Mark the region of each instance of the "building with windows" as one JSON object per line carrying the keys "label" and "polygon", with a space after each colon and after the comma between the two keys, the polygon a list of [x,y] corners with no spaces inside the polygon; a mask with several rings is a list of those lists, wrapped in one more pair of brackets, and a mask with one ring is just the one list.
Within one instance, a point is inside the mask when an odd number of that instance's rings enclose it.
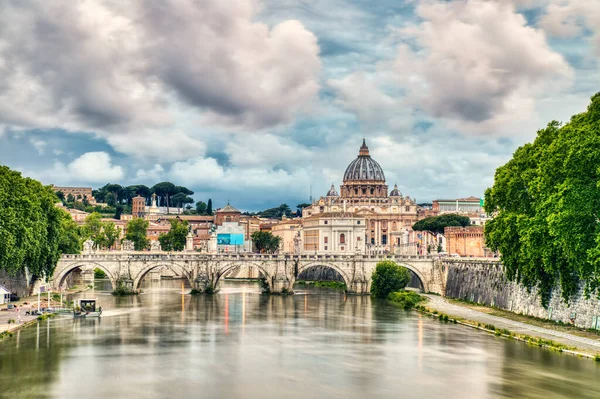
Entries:
{"label": "building with windows", "polygon": [[457,254],[464,257],[495,257],[498,255],[485,246],[484,227],[473,225],[472,226],[460,227],[446,227],[444,230],[444,234],[446,238],[446,249],[449,254]]}
{"label": "building with windows", "polygon": [[81,201],[85,198],[90,204],[95,204],[96,202],[93,196],[91,187],[61,187],[51,184],[50,186],[55,193],[60,192],[64,193],[64,197],[66,200],[68,196],[71,195],[75,201]]}
{"label": "building with windows", "polygon": [[[313,217],[323,214],[346,214],[358,219],[364,219],[365,234],[363,240],[366,245],[366,249],[373,248],[383,251],[396,251],[402,248],[414,248],[415,236],[411,226],[419,219],[417,203],[408,196],[403,196],[396,184],[389,194],[383,168],[371,157],[364,139],[358,155],[348,166],[345,171],[339,193],[333,184],[326,195],[316,200],[309,206],[303,209],[302,215],[305,220],[314,221]],[[315,247],[314,237],[305,235],[304,249]],[[321,241],[317,247],[325,247]],[[306,231],[307,224],[303,226]]]}
{"label": "building with windows", "polygon": [[471,196],[472,197],[453,199],[442,199],[434,200],[432,204],[432,211],[436,214],[452,213],[474,215],[480,215],[486,213],[483,209],[483,200],[477,197]]}
{"label": "building with windows", "polygon": [[315,253],[319,254],[336,253],[365,253],[365,248],[366,226],[365,218],[354,213],[344,212],[327,212],[320,213],[304,218],[301,237],[302,245],[302,249],[304,253]]}
{"label": "building with windows", "polygon": [[275,236],[281,237],[282,241],[280,248],[280,253],[292,254],[301,252],[300,244],[301,240],[302,222],[302,218],[288,219],[284,216],[280,222],[271,226],[271,233]]}

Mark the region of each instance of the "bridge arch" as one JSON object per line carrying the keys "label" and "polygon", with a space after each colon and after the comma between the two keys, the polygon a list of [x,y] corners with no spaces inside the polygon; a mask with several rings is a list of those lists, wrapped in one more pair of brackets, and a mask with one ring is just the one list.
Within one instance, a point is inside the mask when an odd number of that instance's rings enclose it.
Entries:
{"label": "bridge arch", "polygon": [[239,261],[235,261],[233,262],[229,262],[220,267],[217,271],[216,275],[215,284],[215,288],[222,277],[230,271],[235,268],[243,265],[255,267],[259,270],[259,274],[262,273],[268,280],[271,278],[271,274],[267,270],[264,265],[258,262],[246,261],[242,263]]}
{"label": "bridge arch", "polygon": [[303,272],[313,267],[326,267],[332,269],[338,273],[342,278],[348,289],[352,288],[351,287],[352,280],[344,270],[338,265],[336,263],[319,261],[316,261],[307,263],[303,264],[301,262],[298,266],[297,273],[295,276],[296,278]]}
{"label": "bridge arch", "polygon": [[82,261],[69,264],[55,271],[53,277],[53,284],[52,284],[55,289],[59,289],[63,286],[68,275],[76,269],[78,268],[83,269],[88,269],[92,266],[92,270],[98,268],[102,270],[106,275],[110,281],[113,289],[115,289],[116,284],[116,280],[114,275],[110,270],[100,263],[92,262],[89,261],[81,262]]}
{"label": "bridge arch", "polygon": [[396,260],[396,264],[400,266],[404,267],[409,270],[416,276],[420,283],[422,287],[422,292],[426,292],[425,293],[429,292],[429,287],[428,289],[427,281],[421,271],[416,267],[415,266],[408,263],[398,262]]}
{"label": "bridge arch", "polygon": [[194,287],[194,283],[190,273],[184,266],[179,264],[175,262],[165,262],[157,261],[145,265],[133,278],[133,289],[138,289],[141,282],[146,275],[151,271],[157,268],[161,267],[165,267],[171,270],[175,273],[181,275],[187,279],[190,286]]}

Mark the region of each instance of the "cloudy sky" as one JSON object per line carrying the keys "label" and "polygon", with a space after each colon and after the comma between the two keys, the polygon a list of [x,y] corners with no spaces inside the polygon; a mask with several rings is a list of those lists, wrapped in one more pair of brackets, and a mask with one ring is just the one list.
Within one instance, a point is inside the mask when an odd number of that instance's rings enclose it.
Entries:
{"label": "cloudy sky", "polygon": [[211,197],[217,208],[229,200],[240,209],[257,210],[287,202],[293,206],[308,199],[311,184],[315,196],[324,194],[332,182],[338,186],[346,166],[356,155],[365,136],[373,157],[383,166],[389,186],[397,182],[402,192],[422,202],[441,197],[478,196],[493,182],[494,169],[507,161],[518,146],[533,139],[537,130],[553,119],[564,121],[585,109],[590,97],[600,89],[600,8],[597,0],[269,0],[20,1],[5,0],[0,3],[0,162],[48,184],[100,186],[108,182],[149,185],[166,180],[193,188],[197,200]]}

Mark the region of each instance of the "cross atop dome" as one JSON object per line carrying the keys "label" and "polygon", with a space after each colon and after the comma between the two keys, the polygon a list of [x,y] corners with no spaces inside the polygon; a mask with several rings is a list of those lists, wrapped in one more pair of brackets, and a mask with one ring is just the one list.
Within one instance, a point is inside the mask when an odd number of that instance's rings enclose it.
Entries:
{"label": "cross atop dome", "polygon": [[365,138],[363,138],[363,142],[360,148],[359,152],[359,156],[369,156],[369,150],[367,145],[366,144]]}

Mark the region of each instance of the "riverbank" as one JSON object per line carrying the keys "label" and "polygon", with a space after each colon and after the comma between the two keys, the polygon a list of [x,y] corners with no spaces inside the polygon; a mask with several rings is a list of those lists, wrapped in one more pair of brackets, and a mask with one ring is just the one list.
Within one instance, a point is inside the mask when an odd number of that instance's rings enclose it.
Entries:
{"label": "riverbank", "polygon": [[436,295],[422,295],[428,299],[423,305],[424,311],[436,315],[447,315],[449,320],[454,320],[458,323],[474,328],[486,331],[495,335],[518,340],[559,351],[593,359],[598,359],[597,355],[600,353],[600,336],[593,333],[586,332],[574,327],[559,325],[552,326],[549,322],[537,319],[529,319],[525,316],[514,314],[504,314],[509,312],[490,309],[447,299]]}
{"label": "riverbank", "polygon": [[[21,311],[21,318],[23,322],[19,323],[16,308],[8,309],[8,304],[0,305],[0,339],[20,329],[35,323],[38,317],[37,315],[26,315],[26,311],[32,311],[37,310],[37,303],[38,297],[38,295],[22,298],[18,301],[9,303],[19,307]],[[40,298],[40,308],[56,307],[60,307],[60,302],[51,297],[50,302],[48,302],[47,294],[42,294]],[[62,294],[73,294],[86,291],[91,288],[88,286],[75,286]]]}

